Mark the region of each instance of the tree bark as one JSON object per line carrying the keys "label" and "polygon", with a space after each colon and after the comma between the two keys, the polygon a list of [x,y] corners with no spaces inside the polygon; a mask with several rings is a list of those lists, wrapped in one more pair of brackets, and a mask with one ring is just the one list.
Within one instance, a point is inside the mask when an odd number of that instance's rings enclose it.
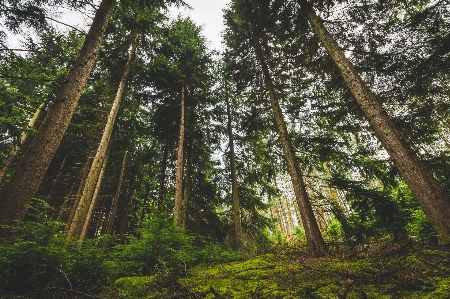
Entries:
{"label": "tree bark", "polygon": [[230,171],[232,187],[232,206],[234,226],[235,231],[236,245],[237,250],[244,250],[244,238],[242,228],[240,208],[240,201],[238,192],[237,179],[237,175],[236,162],[234,148],[234,140],[232,126],[232,117],[228,91],[227,78],[225,78],[225,97],[227,113],[227,126],[229,143],[230,155]]}
{"label": "tree bark", "polygon": [[79,238],[80,241],[83,241],[85,237],[93,216],[95,208],[96,208],[98,195],[100,191],[102,184],[105,171],[107,165],[110,152],[110,148],[108,145],[107,153],[104,158],[101,167],[100,172],[97,179],[98,179],[92,195],[92,198],[90,202],[89,209],[86,216]]}
{"label": "tree bark", "polygon": [[91,203],[94,198],[93,195],[95,191],[106,155],[111,138],[114,126],[124,95],[125,88],[139,38],[139,34],[136,34],[131,48],[129,54],[128,60],[125,67],[110,113],[98,148],[92,164],[90,170],[80,201],[78,205],[68,233],[68,237],[81,236],[81,232],[90,206],[95,205],[95,202]]}
{"label": "tree bark", "polygon": [[187,153],[186,173],[184,191],[183,209],[181,210],[183,211],[182,216],[182,229],[184,232],[187,228],[187,224],[189,216],[189,212],[188,214],[189,209],[191,192],[192,184],[192,180],[191,175],[192,177],[193,157],[193,147],[192,134],[190,134],[190,135]]}
{"label": "tree bark", "polygon": [[38,108],[31,119],[28,124],[28,130],[22,133],[19,140],[18,144],[14,146],[6,159],[4,165],[0,171],[0,187],[5,179],[8,172],[13,164],[17,158],[20,151],[22,147],[26,142],[29,138],[30,134],[30,130],[35,128],[37,122],[48,100],[45,100]]}
{"label": "tree bark", "polygon": [[123,157],[121,168],[118,180],[116,191],[113,198],[105,227],[106,227],[103,233],[106,234],[112,234],[113,230],[113,226],[115,221],[117,210],[118,204],[123,178],[126,162],[127,155],[128,151],[125,151]]}
{"label": "tree bark", "polygon": [[[112,11],[116,0],[103,0],[96,13],[92,24],[77,58],[72,66],[51,107],[33,140],[21,160],[8,183],[0,194],[0,218],[3,224],[12,225],[13,221],[24,217],[26,212],[26,206],[31,200],[37,191],[74,113],[96,58]],[[10,234],[9,230],[1,229],[0,234],[6,236]]]}
{"label": "tree bark", "polygon": [[180,112],[179,136],[178,139],[177,162],[176,173],[176,187],[175,194],[174,217],[174,224],[181,227],[182,215],[183,188],[183,164],[184,160],[183,156],[184,152],[184,136],[185,108],[185,89],[184,84],[181,89]]}
{"label": "tree bark", "polygon": [[266,86],[269,92],[271,104],[274,114],[275,122],[278,129],[283,150],[287,164],[288,170],[290,174],[293,187],[299,209],[301,214],[302,223],[306,234],[307,246],[311,254],[315,256],[321,255],[326,251],[326,246],[318,226],[306,189],[301,172],[300,172],[290,137],[288,133],[279,102],[263,52],[260,44],[256,42],[254,47],[262,68]]}
{"label": "tree bark", "polygon": [[324,26],[323,23],[306,0],[298,0],[298,2],[305,13],[316,35],[335,63],[348,87],[364,113],[369,123],[395,165],[409,186],[432,225],[434,226],[444,239],[450,240],[450,198],[447,193],[439,184],[416,154],[403,138],[394,123],[381,104],[359,75],[352,64],[345,56],[342,50]]}
{"label": "tree bark", "polygon": [[131,180],[130,181],[127,199],[127,203],[125,211],[121,216],[121,220],[118,224],[118,226],[117,231],[120,236],[121,234],[121,243],[123,243],[125,239],[124,235],[127,231],[129,220],[130,213],[132,210],[133,201],[134,197],[136,179],[137,167],[137,163],[135,163],[133,167],[132,176]]}
{"label": "tree bark", "polygon": [[161,173],[159,190],[158,197],[157,207],[158,215],[161,215],[162,211],[163,204],[165,196],[165,185],[166,173],[168,154],[168,144],[167,140],[165,140],[163,157],[161,163]]}
{"label": "tree bark", "polygon": [[64,157],[61,163],[57,174],[54,180],[51,188],[47,196],[47,203],[54,208],[53,212],[52,213],[51,219],[54,219],[58,214],[64,203],[64,198],[60,198],[62,197],[56,195],[58,187],[60,183],[63,176],[63,171],[65,167],[66,163],[68,157],[72,150],[68,150],[64,156]]}

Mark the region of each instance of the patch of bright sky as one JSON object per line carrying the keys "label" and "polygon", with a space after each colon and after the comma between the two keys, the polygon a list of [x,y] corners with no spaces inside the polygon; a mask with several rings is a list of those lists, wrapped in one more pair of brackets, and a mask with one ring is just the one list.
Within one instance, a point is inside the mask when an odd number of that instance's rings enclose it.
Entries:
{"label": "patch of bright sky", "polygon": [[171,12],[172,17],[175,17],[179,14],[184,17],[189,17],[199,26],[203,28],[202,32],[209,43],[210,50],[214,49],[219,51],[223,48],[222,41],[222,32],[225,28],[223,21],[223,10],[230,1],[231,0],[184,0],[188,5],[192,7],[192,10],[184,7],[172,9]]}

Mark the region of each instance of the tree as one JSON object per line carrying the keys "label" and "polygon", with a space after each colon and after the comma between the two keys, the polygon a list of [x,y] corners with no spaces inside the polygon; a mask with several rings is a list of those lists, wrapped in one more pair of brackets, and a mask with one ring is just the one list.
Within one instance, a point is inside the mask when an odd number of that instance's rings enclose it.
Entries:
{"label": "tree", "polygon": [[[231,9],[226,16],[228,26],[234,31],[235,40],[240,33],[244,35],[239,37],[247,40],[248,46],[252,47],[262,70],[262,79],[268,92],[277,130],[279,134],[283,150],[295,193],[297,202],[301,215],[302,221],[307,237],[307,244],[310,251],[313,255],[320,255],[325,251],[326,247],[318,226],[312,209],[301,173],[299,169],[291,139],[288,133],[279,102],[279,95],[277,94],[263,49],[268,48],[267,34],[266,31],[269,30],[271,22],[276,23],[275,19],[266,17],[275,15],[270,10],[268,1],[264,2],[263,5],[257,5],[251,1],[234,1],[233,13]],[[237,44],[237,40],[231,41],[232,36],[228,36],[230,44]],[[250,25],[242,21],[245,19],[251,19]]]}
{"label": "tree", "polygon": [[77,236],[84,237],[84,236],[80,234],[85,221],[89,221],[86,217],[90,205],[95,207],[95,201],[93,201],[93,195],[102,169],[104,169],[104,162],[114,127],[124,95],[126,85],[137,46],[139,38],[139,34],[136,34],[130,50],[128,60],[125,66],[115,99],[110,112],[102,137],[92,164],[85,184],[83,190],[83,192],[77,207],[68,232],[69,237]]}
{"label": "tree", "polygon": [[227,116],[227,125],[230,161],[230,173],[232,185],[232,205],[234,225],[236,242],[236,246],[238,250],[244,250],[244,238],[242,230],[240,204],[238,189],[236,161],[235,157],[234,144],[231,107],[229,96],[228,85],[228,79],[226,75],[224,76],[225,86],[225,97]]}
{"label": "tree", "polygon": [[[39,129],[7,184],[0,193],[0,217],[4,224],[12,224],[13,220],[22,219],[26,212],[26,205],[36,193],[71,119],[94,63],[111,13],[115,4],[115,0],[103,0],[98,9],[80,52],[58,93],[51,107]],[[8,236],[8,230],[2,229],[0,234]]]}
{"label": "tree", "polygon": [[446,191],[441,187],[412,149],[406,142],[396,127],[394,123],[386,111],[358,74],[354,67],[345,56],[343,52],[324,26],[312,8],[306,0],[297,0],[310,23],[313,30],[335,63],[348,87],[361,108],[380,141],[416,197],[419,203],[432,224],[446,239],[450,238],[450,220],[448,216],[450,212],[450,198]]}

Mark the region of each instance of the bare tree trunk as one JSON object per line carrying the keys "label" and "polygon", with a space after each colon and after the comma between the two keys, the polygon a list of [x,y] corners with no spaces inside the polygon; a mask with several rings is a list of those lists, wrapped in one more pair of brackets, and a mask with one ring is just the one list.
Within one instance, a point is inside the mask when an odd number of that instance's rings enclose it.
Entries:
{"label": "bare tree trunk", "polygon": [[135,188],[136,176],[137,168],[137,164],[135,163],[133,167],[132,177],[129,186],[128,194],[127,199],[127,203],[125,211],[121,216],[122,216],[120,220],[122,220],[118,223],[118,227],[117,231],[120,236],[121,234],[121,243],[123,243],[125,239],[123,235],[127,232],[128,222],[129,224],[130,213],[132,210],[134,196]]}
{"label": "bare tree trunk", "polygon": [[119,86],[115,99],[113,104],[98,148],[92,164],[90,170],[80,201],[78,205],[68,233],[68,237],[81,236],[81,232],[90,206],[95,205],[95,202],[91,204],[96,185],[99,180],[100,173],[104,162],[112,134],[114,126],[124,94],[125,88],[136,48],[138,43],[139,34],[136,34],[134,41],[130,50],[128,59]]}
{"label": "bare tree trunk", "polygon": [[168,154],[168,144],[167,140],[165,140],[163,157],[161,163],[161,173],[159,190],[158,197],[157,210],[159,216],[162,212],[162,208],[165,196],[165,185],[166,173]]}
{"label": "bare tree trunk", "polygon": [[[7,184],[0,194],[0,218],[3,224],[13,224],[14,220],[21,219],[25,216],[26,206],[31,200],[37,191],[65,132],[70,122],[93,66],[99,50],[102,38],[107,27],[108,21],[116,0],[103,0],[96,13],[92,24],[77,58],[73,64],[52,105],[38,131]],[[1,229],[0,234],[6,237],[10,234],[9,230]]]}
{"label": "bare tree trunk", "polygon": [[319,229],[306,189],[302,175],[299,169],[292,143],[289,135],[287,129],[279,103],[268,67],[260,44],[258,41],[255,45],[255,49],[263,70],[265,82],[269,92],[272,108],[274,112],[275,123],[278,129],[283,150],[287,164],[298,206],[301,214],[302,223],[306,234],[307,246],[311,254],[315,256],[323,254],[326,249],[325,243]]}
{"label": "bare tree trunk", "polygon": [[68,150],[64,156],[64,157],[61,163],[57,174],[54,180],[51,188],[48,194],[47,199],[47,203],[54,208],[51,219],[54,219],[59,213],[59,212],[63,205],[64,199],[59,198],[55,198],[56,196],[55,194],[59,184],[63,175],[63,171],[65,167],[66,163],[68,157],[72,150]]}
{"label": "bare tree trunk", "polygon": [[79,240],[83,241],[86,235],[86,233],[93,217],[94,212],[95,208],[96,208],[98,195],[100,191],[102,184],[105,171],[107,165],[110,152],[110,146],[109,144],[107,151],[107,153],[104,158],[103,161],[96,185],[93,193],[88,212],[87,213],[86,217],[84,220],[84,224],[81,231],[79,238]]}
{"label": "bare tree trunk", "polygon": [[244,238],[242,228],[240,208],[240,201],[238,192],[237,179],[237,175],[236,162],[234,148],[234,140],[232,126],[232,117],[228,92],[227,78],[225,78],[225,97],[227,113],[227,124],[229,144],[230,154],[230,165],[232,189],[232,205],[234,225],[236,242],[236,248],[239,250],[244,250]]}
{"label": "bare tree trunk", "polygon": [[192,177],[191,179],[192,174],[193,152],[193,144],[192,137],[190,137],[189,140],[188,148],[187,153],[186,173],[184,190],[184,194],[182,221],[182,229],[184,232],[187,228],[187,224],[189,216],[189,212],[190,198],[192,182]]}
{"label": "bare tree trunk", "polygon": [[90,152],[86,162],[83,167],[83,169],[81,175],[81,179],[78,187],[77,192],[73,200],[72,205],[69,216],[67,220],[67,225],[65,230],[66,234],[69,230],[71,225],[77,208],[79,204],[82,193],[86,184],[86,183],[92,163],[93,157],[92,159],[91,154],[94,152]]}
{"label": "bare tree trunk", "polygon": [[113,198],[110,209],[107,219],[105,227],[104,234],[112,234],[113,230],[113,226],[115,221],[117,210],[118,204],[123,178],[126,162],[127,155],[128,151],[125,151],[123,157],[121,168],[118,180],[116,191]]}
{"label": "bare tree trunk", "polygon": [[446,240],[450,239],[450,197],[431,174],[423,163],[403,138],[384,108],[356,71],[354,67],[346,57],[341,49],[306,0],[298,0],[298,2],[305,13],[315,33],[335,63],[347,85],[383,146],[409,186],[431,223]]}
{"label": "bare tree trunk", "polygon": [[178,139],[177,163],[176,172],[176,187],[175,194],[174,217],[174,221],[175,225],[181,227],[182,215],[183,188],[183,166],[184,160],[183,156],[184,152],[184,134],[185,126],[184,128],[185,116],[185,89],[184,84],[181,89],[180,112],[179,136]]}
{"label": "bare tree trunk", "polygon": [[40,105],[29,122],[28,125],[28,130],[22,133],[19,140],[19,143],[13,147],[13,148],[6,159],[3,167],[0,171],[0,186],[4,181],[7,174],[13,164],[17,158],[20,151],[22,147],[26,142],[29,138],[30,134],[30,130],[35,128],[37,122],[47,102],[47,100]]}

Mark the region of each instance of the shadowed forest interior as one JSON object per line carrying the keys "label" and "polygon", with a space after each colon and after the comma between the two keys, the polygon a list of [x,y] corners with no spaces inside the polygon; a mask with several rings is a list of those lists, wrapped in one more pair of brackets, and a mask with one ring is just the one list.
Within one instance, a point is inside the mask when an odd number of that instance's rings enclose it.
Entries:
{"label": "shadowed forest interior", "polygon": [[[211,49],[202,27],[188,17],[171,15],[172,7],[188,8],[189,1],[173,0],[85,0],[3,0],[0,9],[0,298],[450,298],[450,2],[446,0],[292,0],[230,0],[223,12],[222,50]],[[64,20],[68,13],[85,19],[86,27],[72,26]]]}

